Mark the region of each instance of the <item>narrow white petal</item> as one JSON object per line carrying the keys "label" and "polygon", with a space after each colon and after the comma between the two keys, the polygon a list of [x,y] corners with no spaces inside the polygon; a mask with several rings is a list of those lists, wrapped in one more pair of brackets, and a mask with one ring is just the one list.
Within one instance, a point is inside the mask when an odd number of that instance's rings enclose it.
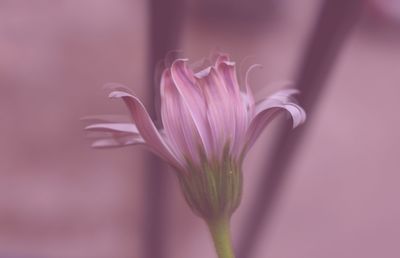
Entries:
{"label": "narrow white petal", "polygon": [[107,148],[122,147],[127,146],[140,144],[144,144],[145,142],[142,137],[129,136],[125,136],[123,137],[116,137],[104,138],[96,140],[92,143],[92,147],[95,148]]}
{"label": "narrow white petal", "polygon": [[87,126],[84,130],[91,131],[110,132],[118,133],[122,133],[139,134],[139,132],[135,124],[131,123],[98,123],[100,124],[95,124]]}

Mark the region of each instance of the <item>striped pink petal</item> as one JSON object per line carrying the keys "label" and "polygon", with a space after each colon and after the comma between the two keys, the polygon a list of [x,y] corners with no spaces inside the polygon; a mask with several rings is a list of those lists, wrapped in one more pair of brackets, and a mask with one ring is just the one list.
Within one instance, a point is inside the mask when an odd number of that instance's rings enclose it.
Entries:
{"label": "striped pink petal", "polygon": [[[230,108],[234,113],[234,123],[230,125],[235,127],[234,133],[234,137],[232,147],[232,152],[237,155],[241,150],[244,141],[245,135],[249,120],[248,113],[247,104],[243,100],[236,74],[236,68],[234,63],[226,61],[224,61],[218,64],[217,69],[220,77],[228,93],[229,98],[231,103]],[[246,95],[249,97],[252,95]]]}
{"label": "striped pink petal", "polygon": [[188,159],[197,163],[201,160],[198,152],[199,148],[203,148],[202,141],[200,135],[200,131],[195,122],[196,120],[195,113],[190,111],[188,104],[185,100],[183,95],[178,91],[178,87],[174,84],[170,70],[166,70],[163,74],[161,84],[161,97],[162,101],[161,106],[161,116],[166,136],[170,141],[172,150],[183,164]]}
{"label": "striped pink petal", "polygon": [[172,153],[170,149],[165,143],[163,139],[152,121],[144,106],[137,97],[125,92],[121,91],[114,91],[110,93],[109,97],[114,98],[122,98],[129,110],[131,114],[133,120],[136,125],[138,130],[148,146],[153,151],[168,162],[174,167],[180,171],[182,171],[182,167],[176,158]]}
{"label": "striped pink petal", "polygon": [[206,122],[206,104],[201,89],[193,72],[188,68],[186,60],[178,59],[172,65],[170,70],[164,72],[162,79],[165,83],[161,83],[161,88],[168,83],[167,87],[172,87],[173,85],[180,96],[180,100],[183,109],[187,110],[188,114],[195,126],[193,128],[200,137],[202,145],[205,151],[209,152],[211,149],[210,129]]}
{"label": "striped pink petal", "polygon": [[232,107],[233,103],[230,98],[223,81],[214,67],[211,67],[210,72],[208,75],[197,80],[202,90],[206,105],[206,112],[207,120],[210,130],[210,136],[212,144],[212,151],[208,156],[213,156],[220,155],[225,144],[229,141],[232,143],[235,133],[235,115],[234,110]]}

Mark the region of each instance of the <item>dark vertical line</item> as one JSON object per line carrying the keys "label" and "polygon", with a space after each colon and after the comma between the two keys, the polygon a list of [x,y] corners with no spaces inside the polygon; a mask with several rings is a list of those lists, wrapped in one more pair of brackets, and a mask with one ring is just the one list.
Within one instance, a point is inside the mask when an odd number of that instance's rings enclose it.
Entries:
{"label": "dark vertical line", "polygon": [[264,224],[268,222],[269,216],[288,176],[287,166],[293,158],[303,138],[312,119],[314,108],[318,101],[318,98],[324,89],[325,83],[345,41],[348,37],[352,27],[355,25],[362,6],[362,0],[325,0],[322,6],[316,23],[298,70],[297,80],[297,86],[301,92],[299,99],[300,104],[304,107],[307,112],[308,118],[306,124],[293,131],[291,131],[288,125],[284,125],[277,138],[273,156],[264,166],[265,173],[256,190],[257,194],[251,209],[244,232],[242,233],[238,248],[238,258],[250,258],[254,247],[259,241],[258,237]]}
{"label": "dark vertical line", "polygon": [[[155,85],[156,67],[157,63],[164,58],[169,51],[174,50],[179,46],[179,38],[183,17],[183,0],[149,0],[149,27],[148,50],[148,90],[148,98],[147,100],[149,112],[153,119],[156,119],[155,99],[159,96],[159,85]],[[165,250],[164,241],[167,235],[165,231],[165,212],[168,206],[167,189],[167,173],[166,165],[150,153],[146,158],[145,187],[145,204],[144,211],[145,215],[144,220],[145,225],[144,240],[144,257],[151,258],[159,258],[166,257]]]}

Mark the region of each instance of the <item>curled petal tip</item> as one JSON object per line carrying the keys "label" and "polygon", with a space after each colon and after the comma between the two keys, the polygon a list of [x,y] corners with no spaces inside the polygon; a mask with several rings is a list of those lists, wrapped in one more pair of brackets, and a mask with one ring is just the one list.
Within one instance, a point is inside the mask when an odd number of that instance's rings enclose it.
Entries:
{"label": "curled petal tip", "polygon": [[130,97],[134,98],[134,96],[126,92],[120,91],[114,91],[110,93],[108,97],[111,98],[115,98]]}
{"label": "curled petal tip", "polygon": [[295,128],[300,125],[304,123],[306,120],[307,116],[305,111],[300,107],[301,108],[297,111],[300,112],[296,115],[294,117],[292,113],[293,124],[293,128]]}
{"label": "curled petal tip", "polygon": [[189,59],[185,58],[179,58],[175,60],[172,64],[172,66],[173,66],[177,64],[185,63],[189,61]]}
{"label": "curled petal tip", "polygon": [[223,61],[225,62],[221,62],[224,64],[230,66],[234,66],[237,64],[233,61]]}
{"label": "curled petal tip", "polygon": [[93,129],[93,125],[91,125],[84,127],[85,132],[86,131],[90,131],[89,130]]}
{"label": "curled petal tip", "polygon": [[209,75],[212,68],[213,67],[208,67],[202,70],[203,71],[198,72],[195,74],[193,75],[197,78],[200,79],[208,76]]}

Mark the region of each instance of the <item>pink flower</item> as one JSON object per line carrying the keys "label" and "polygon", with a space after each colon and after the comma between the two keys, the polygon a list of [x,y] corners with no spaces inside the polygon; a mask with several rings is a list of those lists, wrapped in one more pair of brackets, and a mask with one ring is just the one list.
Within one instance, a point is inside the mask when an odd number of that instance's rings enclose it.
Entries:
{"label": "pink flower", "polygon": [[[165,69],[161,78],[161,108],[162,128],[157,128],[150,117],[141,101],[135,96],[124,90],[113,91],[109,96],[113,98],[120,98],[124,101],[130,112],[132,122],[118,123],[100,123],[91,125],[85,128],[90,131],[99,131],[111,133],[111,137],[98,140],[93,143],[93,147],[114,147],[130,145],[143,144],[171,165],[178,173],[187,200],[196,213],[202,216],[212,216],[215,212],[210,209],[222,210],[231,214],[240,202],[241,182],[241,167],[244,157],[267,125],[279,114],[287,112],[291,115],[294,127],[304,122],[306,117],[304,110],[294,102],[292,96],[297,90],[283,90],[255,104],[253,96],[246,79],[246,86],[242,90],[237,82],[235,63],[230,61],[228,56],[220,53],[214,65],[196,73],[189,68],[187,60],[181,59],[175,60],[170,68]],[[205,191],[214,191],[213,200],[198,200],[198,194]],[[220,187],[229,187],[235,188],[232,193],[228,193]],[[237,174],[232,182],[228,182],[228,175]]]}

